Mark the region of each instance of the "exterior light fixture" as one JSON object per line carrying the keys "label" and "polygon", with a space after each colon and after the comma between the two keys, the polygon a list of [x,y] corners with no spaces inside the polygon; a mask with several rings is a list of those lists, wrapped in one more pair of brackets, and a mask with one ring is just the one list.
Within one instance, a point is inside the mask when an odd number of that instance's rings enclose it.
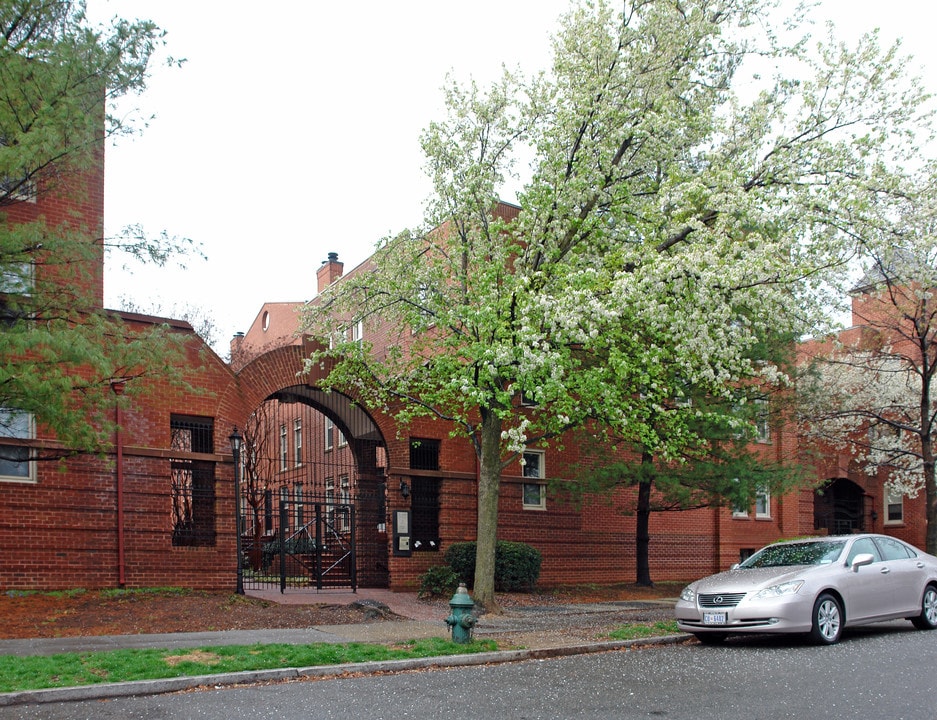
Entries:
{"label": "exterior light fixture", "polygon": [[235,426],[229,438],[233,456],[234,468],[234,488],[236,551],[237,561],[237,571],[236,594],[244,595],[242,552],[241,527],[242,523],[241,514],[240,471],[240,455],[243,439]]}

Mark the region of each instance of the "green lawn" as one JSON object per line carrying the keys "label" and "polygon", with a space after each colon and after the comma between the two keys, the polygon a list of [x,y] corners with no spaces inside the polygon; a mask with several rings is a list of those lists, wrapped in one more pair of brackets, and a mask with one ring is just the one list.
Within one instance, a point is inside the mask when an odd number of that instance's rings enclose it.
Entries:
{"label": "green lawn", "polygon": [[4,692],[212,674],[255,670],[420,658],[492,651],[498,649],[494,641],[474,641],[469,644],[458,644],[438,638],[429,638],[391,647],[365,643],[331,644],[322,643],[303,645],[277,644],[240,645],[169,650],[161,649],[128,650],[82,653],[66,653],[47,656],[0,656],[0,692]]}
{"label": "green lawn", "polygon": [[[204,675],[266,669],[319,666],[432,657],[493,651],[499,648],[492,640],[475,640],[468,644],[458,644],[442,638],[428,638],[389,646],[365,643],[332,644],[322,643],[302,645],[278,644],[238,645],[175,650],[153,649],[59,654],[48,656],[22,656],[0,655],[0,693],[50,688]],[[675,621],[625,625],[609,634],[608,638],[626,640],[679,633]]]}

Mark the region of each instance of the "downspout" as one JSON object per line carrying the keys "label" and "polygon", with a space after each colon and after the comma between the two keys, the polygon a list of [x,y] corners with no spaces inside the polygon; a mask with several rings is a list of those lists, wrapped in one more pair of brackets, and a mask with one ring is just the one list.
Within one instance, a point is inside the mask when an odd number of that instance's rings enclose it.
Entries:
{"label": "downspout", "polygon": [[117,398],[115,407],[116,488],[117,518],[118,579],[118,587],[125,588],[125,549],[124,526],[124,500],[123,496],[124,482],[123,451],[121,427],[122,418],[121,414],[120,397],[124,391],[124,382],[120,381],[111,382],[111,388]]}

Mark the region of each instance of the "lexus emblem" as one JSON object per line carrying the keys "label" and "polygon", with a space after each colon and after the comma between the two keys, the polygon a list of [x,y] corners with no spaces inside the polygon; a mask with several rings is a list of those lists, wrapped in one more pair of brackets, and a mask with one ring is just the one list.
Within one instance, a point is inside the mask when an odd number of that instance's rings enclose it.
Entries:
{"label": "lexus emblem", "polygon": [[715,605],[719,605],[723,604],[724,600],[724,598],[720,595],[721,596],[717,596],[714,600]]}

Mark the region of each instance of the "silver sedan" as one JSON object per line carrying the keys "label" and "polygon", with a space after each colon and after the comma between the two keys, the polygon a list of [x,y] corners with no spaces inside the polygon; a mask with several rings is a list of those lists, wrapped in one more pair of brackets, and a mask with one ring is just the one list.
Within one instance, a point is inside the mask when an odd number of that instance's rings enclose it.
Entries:
{"label": "silver sedan", "polygon": [[728,571],[698,580],[684,589],[676,606],[676,619],[681,630],[692,633],[704,643],[717,643],[734,633],[807,633],[819,644],[836,644],[846,627],[904,618],[910,620],[918,629],[934,629],[937,625],[937,558],[894,538],[881,535],[862,534],[833,537],[821,537],[769,545]]}

